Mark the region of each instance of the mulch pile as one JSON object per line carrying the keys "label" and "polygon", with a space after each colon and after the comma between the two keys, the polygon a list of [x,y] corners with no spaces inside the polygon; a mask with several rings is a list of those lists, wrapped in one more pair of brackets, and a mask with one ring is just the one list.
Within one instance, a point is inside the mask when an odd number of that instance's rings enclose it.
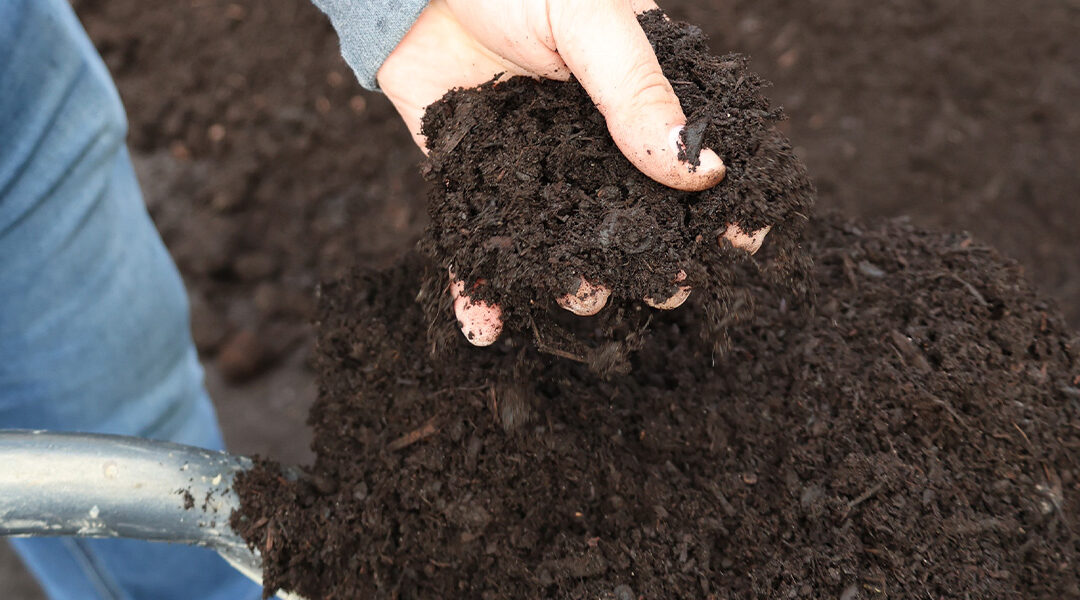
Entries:
{"label": "mulch pile", "polygon": [[291,588],[310,598],[788,598],[1066,598],[1078,593],[1080,342],[1021,278],[1018,268],[965,236],[927,233],[899,221],[870,226],[827,216],[809,226],[806,242],[822,292],[815,310],[774,291],[753,268],[739,274],[759,302],[753,321],[732,330],[732,351],[718,357],[698,334],[700,301],[655,317],[629,374],[602,381],[584,365],[502,345],[478,351],[462,339],[431,358],[418,293],[431,265],[415,257],[386,272],[362,274],[323,289],[318,349],[322,394],[312,414],[318,463],[292,483],[266,462],[237,482],[244,506],[232,522],[264,556],[266,589]]}

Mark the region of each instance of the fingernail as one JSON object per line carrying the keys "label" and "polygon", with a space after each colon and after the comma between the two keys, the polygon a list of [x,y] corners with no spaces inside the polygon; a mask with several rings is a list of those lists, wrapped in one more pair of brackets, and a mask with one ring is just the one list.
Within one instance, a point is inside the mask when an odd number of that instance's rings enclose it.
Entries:
{"label": "fingernail", "polygon": [[454,306],[455,314],[462,332],[468,341],[475,346],[482,347],[491,345],[497,340],[502,330],[501,311],[498,306],[488,304],[482,301],[474,301],[466,295],[458,295],[454,300]]}
{"label": "fingernail", "polygon": [[669,146],[677,157],[683,149],[683,146],[681,138],[681,134],[684,129],[684,125],[679,125],[672,128],[669,133]]}
{"label": "fingernail", "polygon": [[[688,172],[693,173],[701,172],[708,173],[716,171],[724,172],[726,168],[721,158],[712,150],[706,147],[702,147],[699,154],[698,159],[699,164],[694,165],[687,160],[679,159],[687,165]],[[685,147],[682,140],[682,133],[685,128],[682,124],[671,129],[669,133],[669,145],[677,158],[684,151]]]}
{"label": "fingernail", "polygon": [[453,299],[453,306],[458,324],[463,334],[469,342],[475,346],[482,347],[491,345],[497,340],[502,330],[501,309],[496,305],[491,305],[482,301],[475,301],[465,294],[465,282],[457,279],[451,281],[450,292]]}
{"label": "fingernail", "polygon": [[696,168],[697,172],[718,173],[722,176],[726,171],[726,167],[720,157],[712,150],[708,148],[703,148],[699,155],[699,164]]}

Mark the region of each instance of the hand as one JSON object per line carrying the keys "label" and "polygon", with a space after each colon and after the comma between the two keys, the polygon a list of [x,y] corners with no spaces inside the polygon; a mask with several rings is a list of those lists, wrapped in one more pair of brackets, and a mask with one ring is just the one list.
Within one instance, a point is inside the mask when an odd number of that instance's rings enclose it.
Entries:
{"label": "hand", "polygon": [[[567,80],[573,73],[604,116],[615,144],[638,169],[659,183],[684,191],[701,191],[722,181],[726,169],[714,150],[702,149],[697,168],[679,159],[679,135],[687,119],[635,15],[658,8],[652,0],[521,0],[513,3],[502,0],[433,0],[377,73],[378,83],[402,116],[419,147],[426,152],[426,143],[420,132],[424,109],[453,88],[478,86],[499,73]],[[476,346],[493,344],[502,330],[500,307],[469,298],[464,283],[451,275],[450,292],[454,299],[455,313],[464,334]],[[557,299],[558,305],[580,316],[595,315],[607,302],[611,291],[599,283],[581,280],[578,289]],[[769,228],[749,233],[732,224],[720,238],[753,253],[759,248]],[[666,299],[643,299],[652,307],[667,310],[679,307],[689,295],[690,287],[681,285],[675,295]],[[680,270],[672,280],[677,283],[687,276]]]}

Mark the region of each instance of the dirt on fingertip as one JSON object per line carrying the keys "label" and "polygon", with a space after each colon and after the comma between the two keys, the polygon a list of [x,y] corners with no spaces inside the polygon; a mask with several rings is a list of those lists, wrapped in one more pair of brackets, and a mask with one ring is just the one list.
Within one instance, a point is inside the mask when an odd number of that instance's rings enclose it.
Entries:
{"label": "dirt on fingertip", "polygon": [[427,280],[438,268],[416,255],[387,271],[362,273],[321,289],[318,352],[320,396],[311,414],[317,463],[294,482],[268,461],[236,479],[243,506],[231,523],[263,555],[265,590],[290,589],[308,598],[638,599],[645,598],[837,599],[912,598],[959,599],[1078,598],[1080,510],[1080,342],[1052,306],[1031,291],[1017,266],[963,235],[924,232],[902,222],[858,224],[830,216],[814,220],[804,238],[823,292],[814,310],[777,292],[754,266],[743,265],[737,275],[758,301],[754,317],[732,331],[731,351],[718,357],[700,334],[701,299],[692,296],[685,309],[657,314],[628,374],[601,379],[585,365],[540,353],[532,346],[476,349],[458,334],[438,359],[429,350],[423,306]]}
{"label": "dirt on fingertip", "polygon": [[[700,193],[680,192],[649,179],[626,158],[609,135],[604,118],[579,83],[517,77],[451,92],[427,109],[422,126],[431,152],[423,173],[433,183],[427,203],[431,221],[421,248],[438,264],[452,267],[473,299],[496,303],[502,310],[506,331],[532,337],[537,347],[577,358],[607,372],[629,368],[626,352],[635,347],[634,338],[612,339],[601,347],[584,345],[580,335],[558,324],[556,297],[576,291],[582,279],[611,289],[610,306],[595,319],[593,329],[611,329],[630,315],[639,318],[633,331],[641,331],[651,314],[641,311],[643,297],[662,300],[676,294],[676,273],[685,271],[694,294],[706,298],[708,331],[718,351],[723,350],[724,329],[745,318],[752,303],[734,274],[740,261],[757,265],[776,283],[804,296],[809,292],[808,264],[798,244],[812,209],[814,193],[805,169],[776,125],[784,116],[762,93],[766,82],[748,70],[744,57],[710,55],[705,36],[695,26],[669,21],[657,10],[639,17],[689,120],[681,135],[679,157],[696,164],[702,147],[714,148],[728,168],[721,184]],[[770,227],[766,252],[754,259],[720,239],[731,223],[748,232]]]}

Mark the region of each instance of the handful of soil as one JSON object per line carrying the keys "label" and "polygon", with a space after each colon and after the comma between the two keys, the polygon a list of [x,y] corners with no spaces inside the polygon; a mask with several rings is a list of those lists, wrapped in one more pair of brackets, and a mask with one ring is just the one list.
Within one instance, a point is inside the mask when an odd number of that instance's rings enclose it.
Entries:
{"label": "handful of soil", "polygon": [[290,588],[309,598],[654,599],[696,598],[868,600],[874,598],[994,599],[1079,597],[1080,549],[1080,346],[1057,313],[1021,280],[1018,268],[965,236],[925,233],[902,223],[871,226],[829,218],[815,220],[805,238],[824,295],[814,312],[777,294],[750,265],[737,274],[759,301],[754,320],[732,330],[732,350],[720,359],[698,335],[697,307],[658,314],[629,374],[601,382],[584,365],[502,345],[478,353],[460,335],[437,361],[430,356],[417,290],[436,268],[415,257],[388,271],[362,274],[322,289],[318,347],[320,396],[311,414],[317,459],[307,478],[290,482],[268,461],[236,479],[243,507],[230,522],[263,555],[266,592]]}
{"label": "handful of soil", "polygon": [[696,27],[668,21],[655,10],[639,18],[689,119],[682,138],[688,159],[694,163],[703,145],[715,149],[728,169],[720,185],[700,193],[681,192],[655,182],[636,169],[611,140],[603,117],[579,83],[517,77],[471,89],[456,89],[428,108],[422,125],[431,151],[424,175],[433,183],[428,202],[431,221],[422,250],[439,265],[451,265],[473,298],[499,304],[508,331],[528,331],[542,347],[553,346],[580,357],[590,354],[565,330],[555,329],[556,297],[576,290],[581,278],[610,288],[612,305],[590,329],[603,329],[634,315],[643,323],[649,313],[639,310],[642,297],[665,299],[676,293],[675,274],[681,269],[689,273],[686,281],[704,301],[706,332],[722,350],[723,329],[746,314],[750,301],[735,278],[736,262],[751,261],[747,253],[717,242],[730,223],[749,231],[772,227],[761,264],[772,280],[806,294],[806,264],[797,246],[813,205],[813,190],[803,166],[784,137],[773,127],[783,116],[761,92],[765,82],[746,69],[746,60],[736,55],[710,56],[704,35]]}

